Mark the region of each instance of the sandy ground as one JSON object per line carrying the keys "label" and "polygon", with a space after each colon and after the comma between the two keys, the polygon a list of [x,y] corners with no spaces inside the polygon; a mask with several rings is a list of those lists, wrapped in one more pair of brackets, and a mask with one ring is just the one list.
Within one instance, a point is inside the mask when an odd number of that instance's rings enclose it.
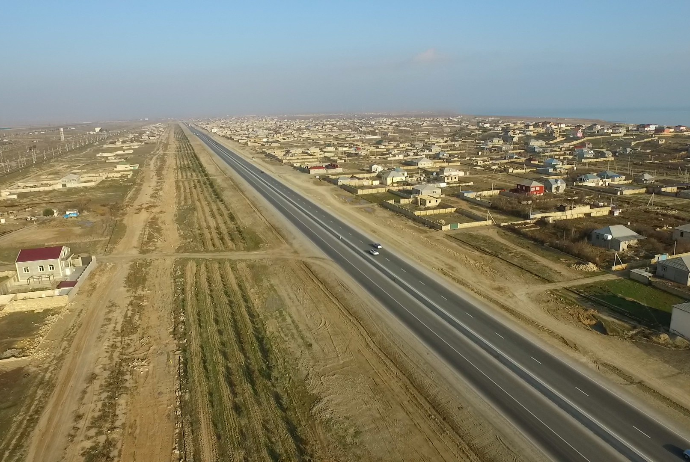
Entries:
{"label": "sandy ground", "polygon": [[[200,460],[223,459],[222,454],[245,454],[251,461],[264,459],[259,449],[248,452],[245,443],[262,441],[289,460],[306,451],[318,460],[538,460],[533,447],[435,358],[367,294],[361,294],[347,277],[300,236],[292,234],[279,219],[216,165],[197,140],[191,140],[214,187],[202,176],[192,174],[194,158],[176,153],[175,133],[171,129],[143,167],[137,184],[126,201],[125,234],[102,259],[91,280],[44,340],[32,363],[54,365],[40,392],[46,399],[33,403],[36,427],[27,439],[33,421],[26,419],[13,430],[27,460],[56,461],[103,460],[134,461],[170,461],[189,455],[188,443],[199,448]],[[230,320],[222,306],[232,307],[253,324],[247,332],[265,329],[270,340],[272,361],[281,373],[262,386],[281,391],[294,406],[284,411],[280,405],[260,432],[256,419],[245,419],[231,413],[232,396],[221,386],[221,398],[209,398],[218,375],[203,376],[202,359],[208,353],[233,367],[251,367],[231,351],[240,352],[244,342],[232,347],[236,337],[188,328],[190,342],[199,341],[184,372],[173,306],[179,303],[178,291],[197,297],[187,309],[220,328]],[[274,402],[245,391],[241,396],[246,409],[263,409],[269,417]],[[305,440],[282,440],[281,419],[289,417]],[[255,438],[220,438],[214,428],[235,428]],[[189,268],[185,285],[175,286],[177,268]],[[190,220],[180,225],[175,219],[182,210]],[[203,378],[190,388],[187,378]],[[225,407],[208,407],[220,399]],[[212,308],[219,318],[211,317],[205,309]],[[197,293],[202,284],[208,284],[208,291]],[[235,288],[229,292],[218,289],[223,286]],[[199,403],[186,408],[182,403]]]}
{"label": "sandy ground", "polygon": [[376,236],[386,246],[404,250],[405,255],[442,274],[448,280],[474,292],[498,308],[499,316],[544,341],[551,350],[568,358],[585,372],[620,387],[621,392],[634,396],[639,402],[676,427],[682,429],[690,428],[690,355],[688,351],[669,350],[656,346],[603,335],[582,325],[573,314],[573,306],[549,290],[617,277],[613,275],[605,275],[590,279],[583,274],[538,256],[497,236],[494,227],[481,231],[559,273],[563,282],[551,283],[471,248],[450,243],[443,232],[427,229],[378,206],[357,203],[350,194],[332,185],[318,181],[288,166],[263,160],[261,156],[246,147],[216,136],[218,141],[246,156],[280,179],[365,231]]}

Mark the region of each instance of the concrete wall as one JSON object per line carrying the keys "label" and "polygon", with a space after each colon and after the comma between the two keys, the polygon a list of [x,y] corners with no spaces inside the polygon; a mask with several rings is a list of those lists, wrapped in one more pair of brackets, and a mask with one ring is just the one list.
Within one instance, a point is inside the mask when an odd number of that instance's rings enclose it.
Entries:
{"label": "concrete wall", "polygon": [[640,282],[646,285],[650,285],[652,274],[640,269],[632,269],[629,274],[630,279]]}
{"label": "concrete wall", "polygon": [[585,206],[577,207],[571,210],[553,212],[533,213],[530,216],[531,219],[536,219],[547,218],[551,221],[589,217],[602,216],[609,215],[611,211],[611,206],[592,208],[589,205]]}
{"label": "concrete wall", "polygon": [[670,331],[675,334],[680,335],[690,340],[690,313],[680,309],[674,308],[672,312],[670,327]]}
{"label": "concrete wall", "polygon": [[64,295],[62,296],[57,296],[33,299],[15,300],[8,303],[1,312],[3,314],[21,311],[41,311],[46,309],[62,307],[66,305],[69,301],[69,297]]}
{"label": "concrete wall", "polygon": [[17,300],[27,300],[43,298],[54,297],[61,294],[59,289],[47,289],[45,290],[40,290],[36,291],[19,293],[15,294]]}
{"label": "concrete wall", "polygon": [[91,272],[96,268],[97,264],[97,260],[95,256],[93,256],[91,261],[81,274],[76,284],[68,293],[69,300],[72,300],[77,294],[80,288],[83,284]]}

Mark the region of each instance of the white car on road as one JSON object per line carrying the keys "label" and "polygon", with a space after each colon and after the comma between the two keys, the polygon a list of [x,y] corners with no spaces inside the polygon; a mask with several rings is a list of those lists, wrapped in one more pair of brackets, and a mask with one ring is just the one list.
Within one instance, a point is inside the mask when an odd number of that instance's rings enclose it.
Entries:
{"label": "white car on road", "polygon": [[370,249],[369,252],[370,254],[375,256],[379,255],[379,252],[375,249]]}

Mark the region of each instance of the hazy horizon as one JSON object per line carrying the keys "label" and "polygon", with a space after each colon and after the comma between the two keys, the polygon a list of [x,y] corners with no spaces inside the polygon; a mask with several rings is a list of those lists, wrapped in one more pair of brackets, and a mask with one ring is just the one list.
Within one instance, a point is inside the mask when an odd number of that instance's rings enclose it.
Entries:
{"label": "hazy horizon", "polygon": [[254,114],[439,112],[507,116],[592,118],[633,123],[690,124],[690,96],[687,83],[690,72],[690,48],[686,22],[690,14],[690,2],[678,0],[665,3],[663,8],[645,8],[621,1],[579,3],[576,7],[541,1],[476,3],[444,1],[429,6],[416,2],[349,2],[345,5],[296,3],[227,4],[164,2],[102,4],[93,2],[65,2],[58,4],[42,1],[5,6],[2,42],[17,44],[2,51],[3,71],[0,75],[0,126],[9,126],[88,121],[207,117]]}

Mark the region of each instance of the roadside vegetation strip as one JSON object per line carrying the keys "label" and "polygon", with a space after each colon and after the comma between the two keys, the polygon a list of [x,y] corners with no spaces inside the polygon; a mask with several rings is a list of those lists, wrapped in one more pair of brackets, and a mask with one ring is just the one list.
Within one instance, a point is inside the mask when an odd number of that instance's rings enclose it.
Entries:
{"label": "roadside vegetation strip", "polygon": [[181,250],[192,251],[211,251],[253,248],[258,246],[252,234],[248,236],[248,232],[239,224],[231,207],[227,202],[217,183],[209,175],[180,126],[175,126],[176,160],[179,200],[177,212],[177,222],[184,240]]}
{"label": "roadside vegetation strip", "polygon": [[[517,255],[508,247],[490,238],[473,234],[464,235],[454,234],[445,236],[449,239],[458,242],[473,249],[496,258],[537,278],[547,282],[559,282],[565,279],[562,275],[541,265],[535,260],[531,259],[525,255]],[[539,267],[539,271],[534,270]]]}
{"label": "roadside vegetation strip", "polygon": [[672,305],[680,303],[684,303],[683,299],[655,288],[633,281],[625,279],[608,281],[580,286],[576,289],[572,288],[568,290],[614,311],[625,315],[651,328],[666,330],[670,324]]}
{"label": "roadside vegetation strip", "polygon": [[247,284],[237,267],[229,262],[204,262],[181,260],[176,263],[175,302],[178,322],[176,333],[182,354],[181,381],[183,392],[181,421],[183,428],[178,446],[184,450],[183,460],[206,460],[210,455],[217,460],[311,460],[319,453],[317,432],[310,414],[314,401],[302,380],[296,380],[290,368],[271,342],[250,296]]}

